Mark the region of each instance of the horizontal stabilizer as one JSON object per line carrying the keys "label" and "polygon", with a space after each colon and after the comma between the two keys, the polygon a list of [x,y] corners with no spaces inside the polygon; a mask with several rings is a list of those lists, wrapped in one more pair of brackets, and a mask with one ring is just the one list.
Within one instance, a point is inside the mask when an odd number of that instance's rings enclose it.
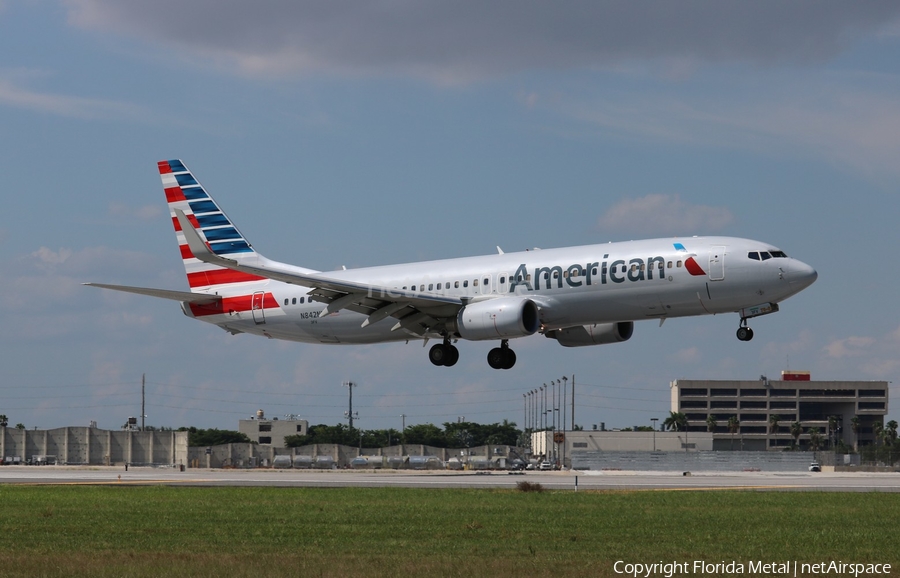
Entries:
{"label": "horizontal stabilizer", "polygon": [[166,299],[197,304],[209,304],[219,302],[222,298],[219,296],[196,293],[150,288],[126,286],[97,283],[83,283],[83,285],[108,289]]}

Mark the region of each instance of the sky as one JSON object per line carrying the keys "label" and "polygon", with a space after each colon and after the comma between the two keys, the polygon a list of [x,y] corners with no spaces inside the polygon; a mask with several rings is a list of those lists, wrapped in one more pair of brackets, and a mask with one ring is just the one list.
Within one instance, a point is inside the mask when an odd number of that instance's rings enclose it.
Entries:
{"label": "sky", "polygon": [[[900,360],[898,233],[900,181],[900,4],[895,2],[769,1],[416,2],[405,0],[355,2],[233,1],[0,0],[0,322],[0,413],[30,429],[89,425],[115,430],[141,411],[141,377],[146,376],[146,425],[232,429],[260,408],[270,417],[298,416],[313,423],[344,424],[350,380],[357,428],[379,429],[419,423],[524,421],[528,392],[565,376],[576,382],[576,425],[645,426],[669,414],[669,383],[677,379],[776,379],[783,370],[806,370],[817,380],[886,380],[896,397]],[[484,359],[492,343],[459,342],[460,362],[453,368],[433,367],[421,343],[341,346],[288,343],[226,332],[184,316],[175,302],[84,287],[86,281],[188,290],[155,162],[181,158],[259,251],[272,259],[321,270],[465,256],[646,238],[713,234],[752,238],[772,244],[818,269],[819,280],[771,315],[752,320],[753,341],[736,340],[737,314],[638,322],[630,342],[570,349],[537,335],[512,342],[519,360],[511,371],[491,370]]]}

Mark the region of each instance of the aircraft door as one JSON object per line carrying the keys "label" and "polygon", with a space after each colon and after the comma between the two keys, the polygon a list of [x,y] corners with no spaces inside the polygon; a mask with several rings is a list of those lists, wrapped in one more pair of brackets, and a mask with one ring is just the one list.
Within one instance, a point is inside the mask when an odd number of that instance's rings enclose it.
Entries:
{"label": "aircraft door", "polygon": [[483,295],[487,295],[491,293],[492,285],[491,280],[491,275],[485,274],[480,277],[479,282],[479,292]]}
{"label": "aircraft door", "polygon": [[253,292],[251,300],[251,308],[253,319],[256,324],[265,324],[264,307],[265,292]]}
{"label": "aircraft door", "polygon": [[509,274],[505,272],[498,273],[497,286],[497,294],[506,294],[509,290]]}
{"label": "aircraft door", "polygon": [[709,279],[712,281],[719,281],[724,279],[725,275],[724,261],[725,259],[725,246],[713,246],[710,248],[709,261]]}

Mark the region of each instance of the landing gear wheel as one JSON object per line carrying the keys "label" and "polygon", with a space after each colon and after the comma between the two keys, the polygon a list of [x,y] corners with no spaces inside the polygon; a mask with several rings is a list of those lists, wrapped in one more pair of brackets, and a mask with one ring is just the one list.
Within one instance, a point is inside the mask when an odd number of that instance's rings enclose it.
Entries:
{"label": "landing gear wheel", "polygon": [[491,349],[487,356],[488,364],[495,369],[510,369],[516,364],[516,355],[514,351],[504,346]]}
{"label": "landing gear wheel", "polygon": [[506,349],[506,359],[504,364],[503,369],[507,370],[512,368],[516,362],[516,355],[514,351],[510,349]]}
{"label": "landing gear wheel", "polygon": [[447,348],[448,352],[444,365],[446,367],[450,367],[456,364],[459,359],[459,350],[454,346],[449,344],[445,346]]}
{"label": "landing gear wheel", "polygon": [[429,358],[432,363],[437,366],[444,366],[449,367],[455,365],[459,358],[459,352],[457,348],[449,343],[435,344],[429,351]]}
{"label": "landing gear wheel", "polygon": [[504,366],[505,357],[503,350],[498,347],[490,350],[487,356],[487,360],[490,367],[494,369],[502,369]]}
{"label": "landing gear wheel", "polygon": [[442,344],[435,344],[429,351],[429,358],[432,363],[437,366],[445,366],[448,358],[448,350],[446,346]]}
{"label": "landing gear wheel", "polygon": [[737,331],[737,338],[741,341],[750,341],[753,337],[753,331],[751,328],[742,326]]}

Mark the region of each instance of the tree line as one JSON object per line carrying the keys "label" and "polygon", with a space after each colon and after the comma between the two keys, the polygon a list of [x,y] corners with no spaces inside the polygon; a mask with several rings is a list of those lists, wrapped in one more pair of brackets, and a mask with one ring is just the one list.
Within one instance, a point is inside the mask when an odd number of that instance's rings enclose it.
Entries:
{"label": "tree line", "polygon": [[393,429],[364,430],[356,428],[351,429],[345,424],[332,425],[320,424],[309,427],[306,435],[293,435],[285,437],[285,447],[297,447],[314,444],[338,444],[368,448],[384,447],[401,444],[421,444],[441,448],[454,448],[473,447],[485,445],[519,445],[522,440],[523,432],[517,428],[515,423],[505,420],[501,423],[483,424],[472,422],[444,422],[443,429],[431,424],[419,424],[408,426],[403,432]]}

